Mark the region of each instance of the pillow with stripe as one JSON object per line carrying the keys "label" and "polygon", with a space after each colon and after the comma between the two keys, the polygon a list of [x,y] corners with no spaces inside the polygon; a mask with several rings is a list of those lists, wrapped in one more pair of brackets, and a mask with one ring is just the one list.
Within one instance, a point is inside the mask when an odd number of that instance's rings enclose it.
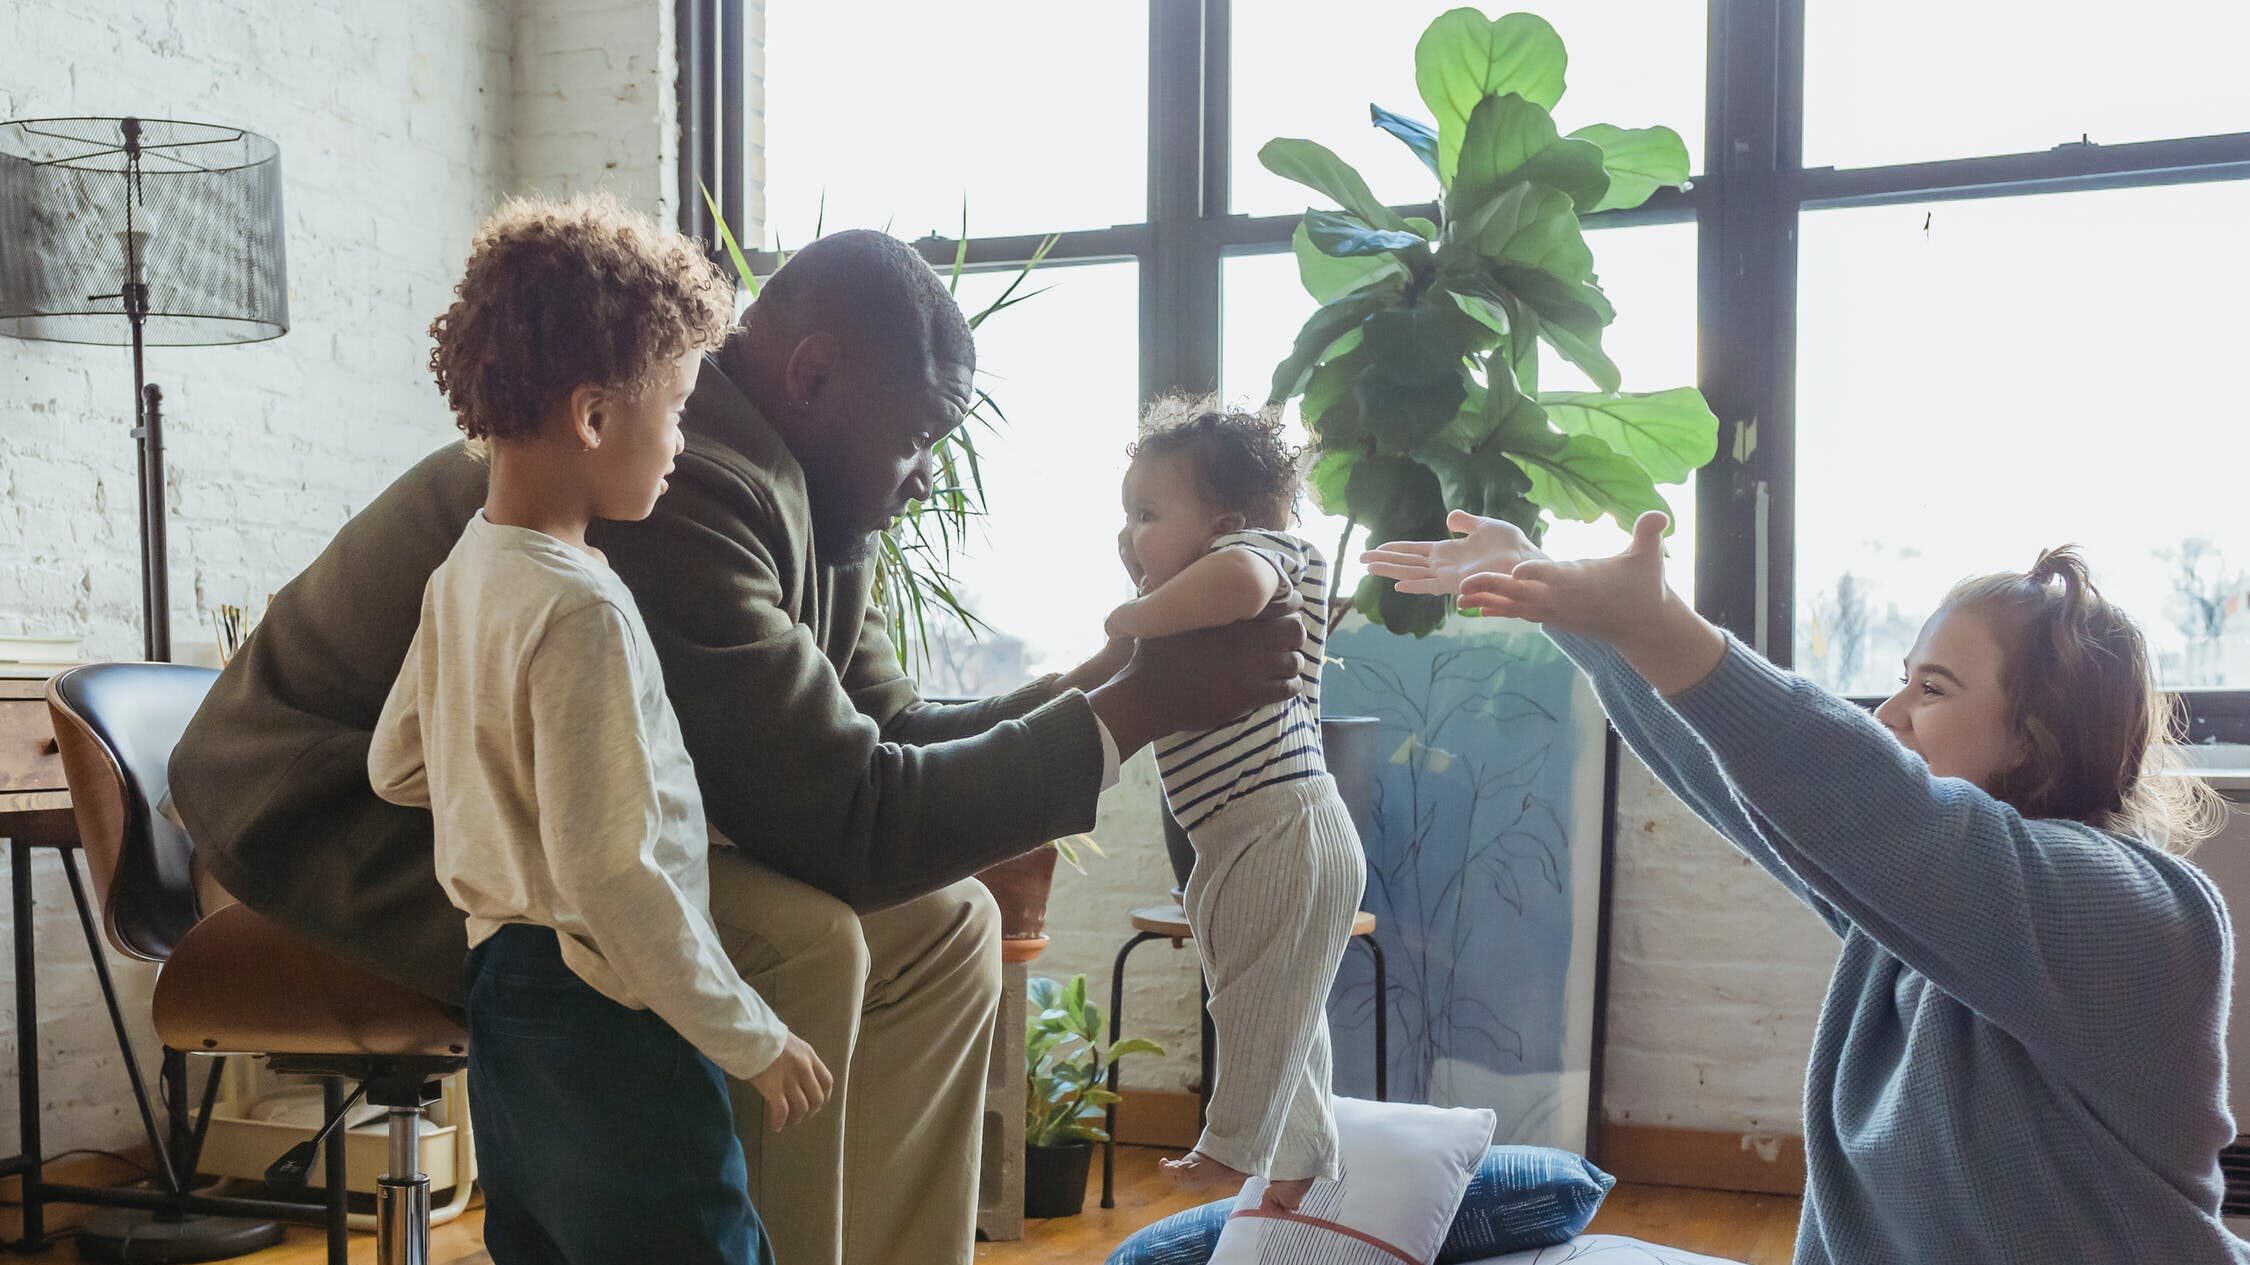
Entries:
{"label": "pillow with stripe", "polygon": [[1497,1122],[1491,1110],[1373,1102],[1339,1097],[1333,1101],[1343,1171],[1337,1180],[1315,1182],[1296,1211],[1287,1213],[1261,1209],[1266,1181],[1253,1177],[1239,1193],[1209,1265],[1430,1265],[1438,1253]]}
{"label": "pillow with stripe", "polygon": [[[1458,1265],[1505,1253],[1563,1243],[1583,1232],[1616,1180],[1580,1155],[1559,1149],[1512,1145],[1489,1147],[1477,1167],[1435,1260],[1435,1265]],[[1175,1214],[1141,1229],[1118,1246],[1105,1265],[1207,1265],[1235,1203],[1231,1197]]]}

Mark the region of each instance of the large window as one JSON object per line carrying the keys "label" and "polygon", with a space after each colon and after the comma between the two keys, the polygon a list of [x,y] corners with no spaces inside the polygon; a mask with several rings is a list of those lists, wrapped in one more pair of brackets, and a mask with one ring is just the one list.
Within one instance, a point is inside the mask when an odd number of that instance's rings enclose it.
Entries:
{"label": "large window", "polygon": [[1888,688],[1924,617],[1964,572],[2026,568],[2043,546],[2081,544],[2103,589],[2142,621],[2169,685],[2250,687],[2250,620],[2240,609],[2250,586],[2250,395],[2244,395],[2250,255],[2241,242],[2250,217],[2250,182],[1814,211],[1802,217],[1797,382],[1797,663],[1838,688],[1870,693]]}
{"label": "large window", "polygon": [[[1725,423],[1718,458],[1690,487],[1665,490],[1683,516],[1673,573],[1706,613],[1781,660],[1852,694],[1883,693],[1923,616],[1961,575],[2027,564],[2040,546],[2080,543],[2104,586],[2148,627],[2166,683],[2186,691],[2201,735],[2250,740],[2250,518],[2239,486],[2250,463],[2250,409],[2231,381],[2249,340],[2250,100],[2233,60],[2250,41],[2250,9],[2201,0],[2027,5],[1997,0],[1498,0],[1548,17],[1572,52],[1560,121],[1674,126],[1702,171],[1689,191],[1589,225],[1600,273],[1620,312],[1609,341],[1631,389],[1698,382]],[[753,244],[801,242],[815,224],[888,226],[948,262],[966,197],[971,269],[1006,270],[1056,232],[1048,294],[998,317],[979,339],[1012,425],[990,445],[991,543],[966,564],[968,586],[1032,667],[1083,654],[1075,622],[1106,610],[1113,486],[1136,400],[1181,388],[1255,402],[1310,302],[1297,284],[1287,236],[1308,195],[1260,168],[1256,150],[1277,134],[1328,143],[1405,211],[1434,196],[1427,172],[1366,122],[1369,102],[1418,114],[1411,51],[1426,22],[1458,0],[1371,6],[1332,0],[1154,0],[1146,5],[767,0],[751,45],[765,76],[737,132],[765,200]],[[743,0],[683,0],[684,94],[703,120],[727,117],[724,65],[694,52]],[[1550,537],[1557,551],[1607,550],[1622,538],[1613,526],[1566,524]],[[1342,527],[1306,507],[1305,532],[1331,550]]]}

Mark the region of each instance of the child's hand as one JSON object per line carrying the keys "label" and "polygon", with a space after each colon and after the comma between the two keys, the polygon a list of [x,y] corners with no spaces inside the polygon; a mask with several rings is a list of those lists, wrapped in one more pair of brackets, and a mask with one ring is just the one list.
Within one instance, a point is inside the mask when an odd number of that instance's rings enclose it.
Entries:
{"label": "child's hand", "polygon": [[1137,618],[1138,600],[1122,604],[1113,610],[1104,622],[1105,635],[1111,639],[1113,648],[1118,641],[1127,642],[1127,657],[1130,658],[1130,642],[1139,636]]}
{"label": "child's hand", "polygon": [[824,1105],[833,1088],[833,1076],[809,1044],[793,1034],[787,1038],[783,1051],[767,1069],[749,1080],[766,1102],[768,1128],[777,1132],[810,1117]]}
{"label": "child's hand", "polygon": [[1517,562],[1510,571],[1486,570],[1465,578],[1459,590],[1458,605],[1486,614],[1521,618],[1618,645],[1653,627],[1666,607],[1667,591],[1663,575],[1662,534],[1668,523],[1667,515],[1652,511],[1639,516],[1628,549],[1612,557],[1580,561],[1556,561],[1540,556]]}
{"label": "child's hand", "polygon": [[1447,595],[1461,593],[1464,582],[1477,573],[1511,573],[1523,561],[1547,558],[1518,527],[1502,520],[1484,518],[1457,509],[1448,516],[1447,528],[1462,535],[1442,542],[1386,542],[1362,554],[1361,560],[1370,574],[1393,579],[1400,593]]}

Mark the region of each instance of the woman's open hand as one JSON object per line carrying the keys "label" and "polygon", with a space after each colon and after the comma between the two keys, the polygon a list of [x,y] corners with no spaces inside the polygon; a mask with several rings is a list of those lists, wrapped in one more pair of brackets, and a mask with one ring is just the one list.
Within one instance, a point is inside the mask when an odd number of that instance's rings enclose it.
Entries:
{"label": "woman's open hand", "polygon": [[1522,562],[1547,558],[1518,527],[1506,521],[1482,517],[1457,509],[1448,516],[1447,527],[1461,535],[1445,541],[1384,542],[1360,555],[1368,573],[1394,580],[1399,591],[1412,594],[1456,595],[1470,578],[1481,573],[1510,573]]}

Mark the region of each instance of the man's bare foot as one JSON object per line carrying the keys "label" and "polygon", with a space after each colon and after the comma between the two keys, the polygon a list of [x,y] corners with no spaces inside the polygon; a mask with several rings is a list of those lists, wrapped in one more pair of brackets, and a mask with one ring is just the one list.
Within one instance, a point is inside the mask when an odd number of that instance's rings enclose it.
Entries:
{"label": "man's bare foot", "polygon": [[1261,1209],[1288,1212],[1296,1211],[1316,1179],[1308,1178],[1269,1181],[1261,1203]]}
{"label": "man's bare foot", "polygon": [[1180,1159],[1160,1161],[1160,1169],[1184,1188],[1200,1189],[1230,1186],[1238,1188],[1249,1179],[1247,1175],[1197,1152],[1191,1151]]}

